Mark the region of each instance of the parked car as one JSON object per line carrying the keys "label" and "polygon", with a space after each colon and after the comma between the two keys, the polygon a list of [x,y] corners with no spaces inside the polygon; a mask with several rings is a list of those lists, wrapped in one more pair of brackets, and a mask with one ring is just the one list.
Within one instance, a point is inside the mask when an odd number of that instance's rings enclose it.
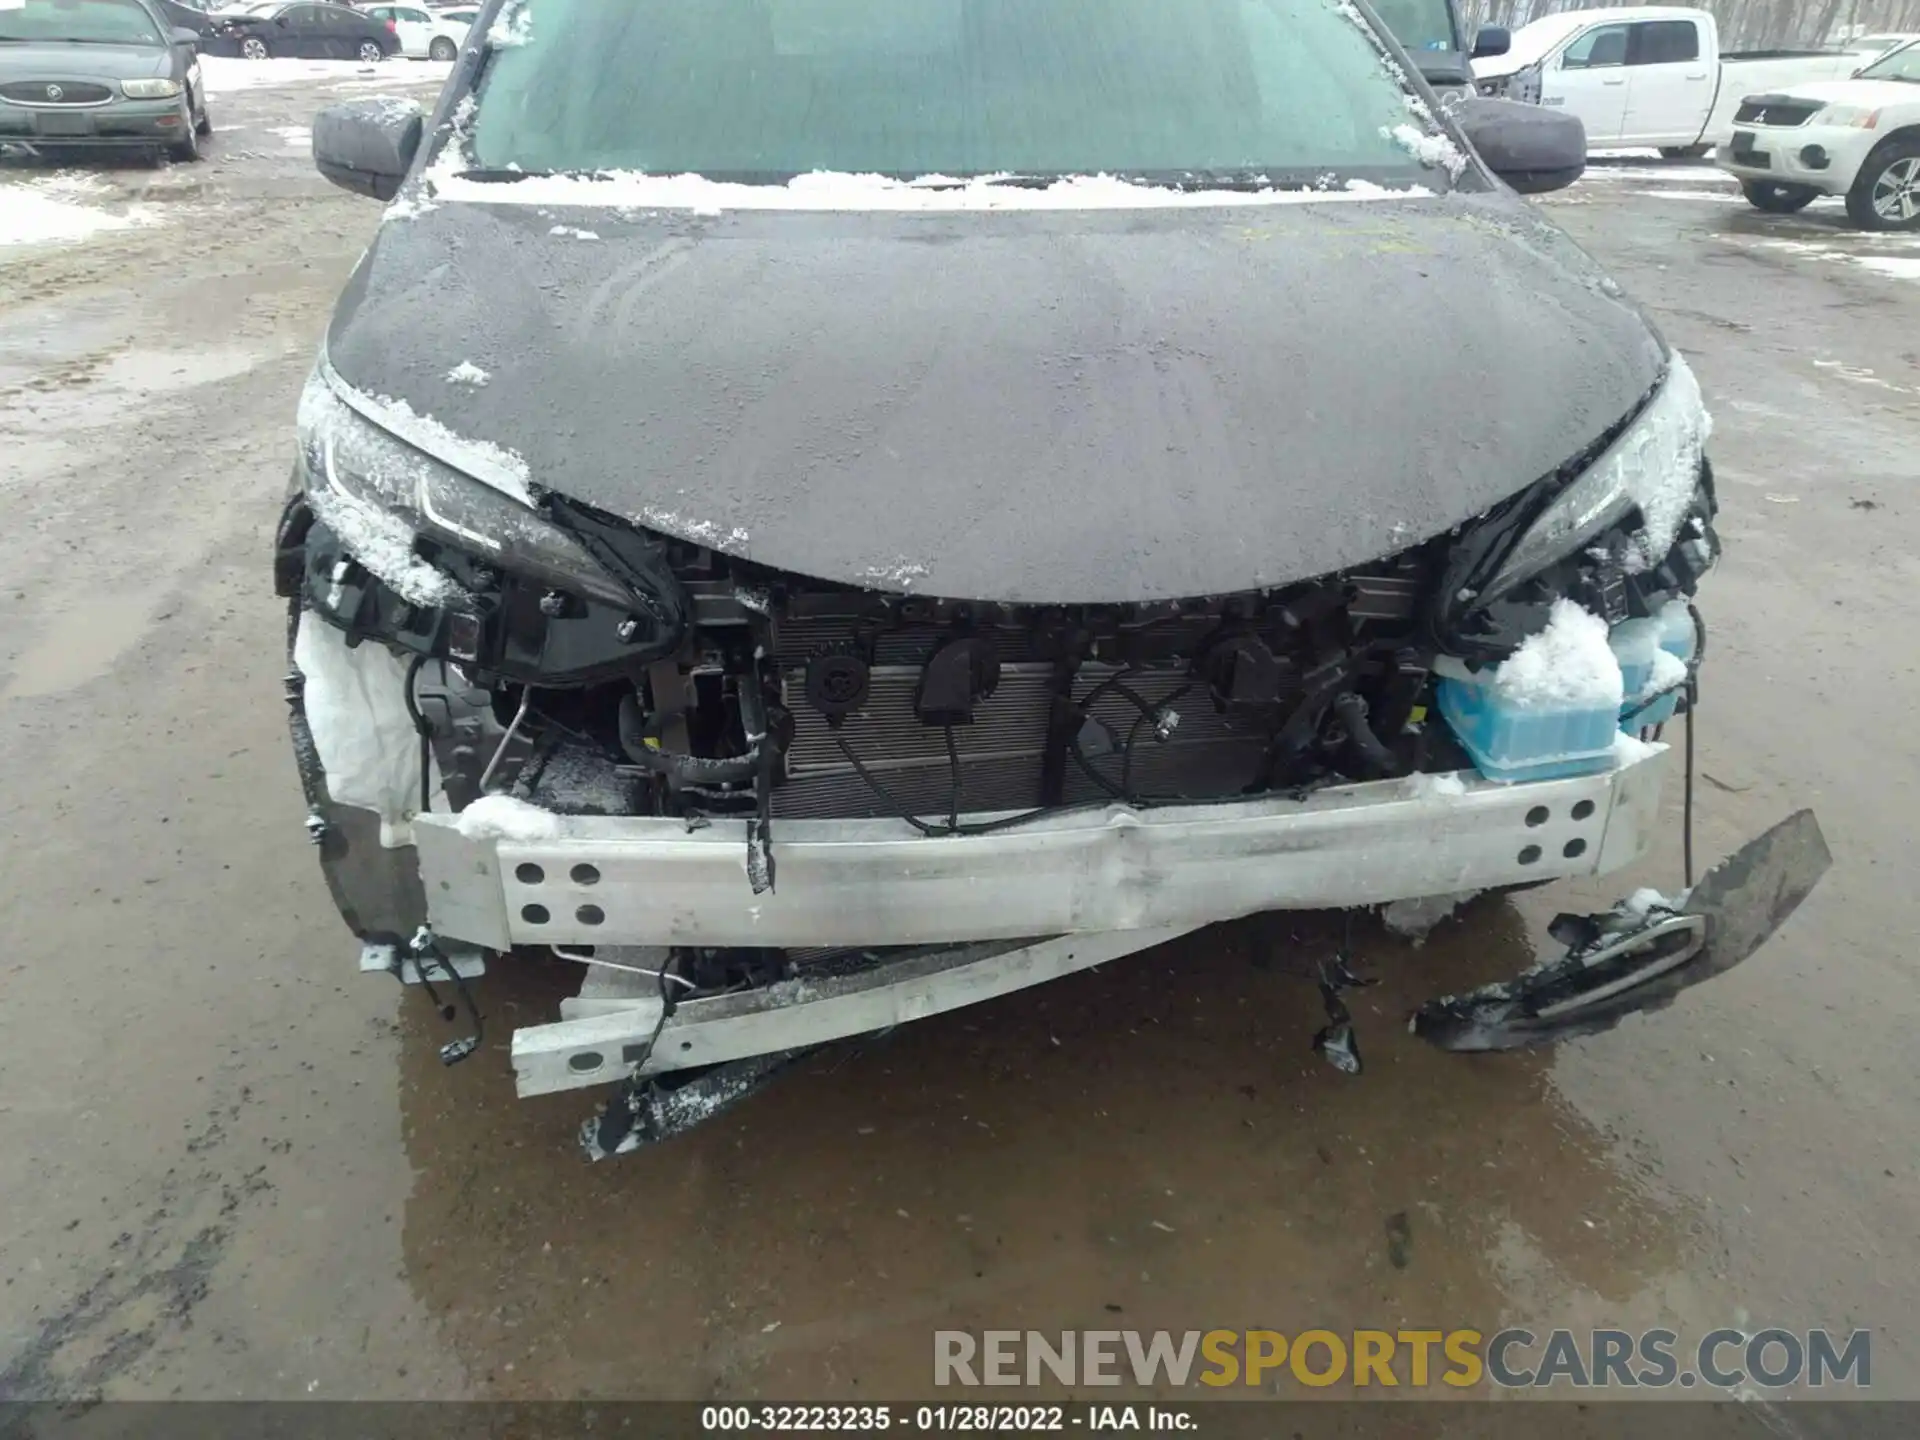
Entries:
{"label": "parked car", "polygon": [[1920,41],[1912,41],[1862,69],[1853,79],[1791,87],[1781,92],[1747,97],[1738,111],[1731,144],[1717,156],[1719,165],[1739,180],[1750,204],[1773,213],[1796,213],[1821,195],[1843,196],[1852,222],[1869,230],[1920,230]]}
{"label": "parked car", "polygon": [[249,59],[276,57],[355,59],[371,63],[399,53],[402,46],[393,24],[344,5],[320,3],[276,3],[242,13],[216,15],[216,35],[206,43],[210,53],[234,54]]}
{"label": "parked car", "polygon": [[1857,57],[1862,64],[1881,57],[1916,40],[1920,40],[1920,32],[1888,32],[1860,36],[1840,47],[1845,53]]}
{"label": "parked car", "polygon": [[451,18],[443,12],[432,11],[420,6],[388,4],[370,4],[363,7],[366,14],[374,18],[391,22],[400,41],[402,54],[410,58],[449,62],[456,58],[470,27]]}
{"label": "parked car", "polygon": [[158,10],[141,0],[23,0],[0,8],[0,147],[28,150],[142,146],[190,163],[200,158],[199,140],[212,132],[196,53],[197,33],[167,25]]}
{"label": "parked car", "polygon": [[1564,12],[1541,18],[1513,32],[1506,54],[1475,63],[1474,72],[1481,93],[1559,108],[1582,118],[1591,148],[1656,147],[1671,158],[1696,158],[1731,137],[1734,113],[1742,96],[1803,82],[1845,77],[1860,63],[1840,52],[1775,50],[1721,53],[1715,19],[1707,11],[1666,6]]}
{"label": "parked car", "polygon": [[[442,1058],[478,1054],[486,965],[571,966],[582,990],[511,1042],[520,1093],[615,1086],[584,1138],[593,1155],[629,1150],[708,1118],[814,1046],[1005,994],[1260,910],[1362,906],[1616,872],[1662,833],[1667,748],[1639,737],[1697,690],[1704,635],[1692,598],[1718,552],[1707,412],[1688,364],[1582,250],[1499,178],[1578,174],[1585,140],[1570,116],[1471,96],[1440,112],[1366,11],[1274,0],[1105,0],[1094,28],[1079,0],[896,1],[847,24],[773,0],[707,5],[538,0],[531,26],[496,1],[480,9],[485,64],[456,69],[431,118],[391,95],[326,108],[312,128],[319,171],[351,190],[395,201],[341,297],[298,411],[292,489],[276,535],[275,588],[290,606],[290,711],[309,834],[364,967],[460,992],[467,1030]],[[1508,982],[1423,1005],[1414,1030],[1447,1049],[1497,1049],[1601,1030],[1743,960],[1789,915],[1829,863],[1815,821],[1802,811],[1687,888],[1555,925],[1567,954]],[[1328,1059],[1357,1069],[1342,963],[1322,955]]]}

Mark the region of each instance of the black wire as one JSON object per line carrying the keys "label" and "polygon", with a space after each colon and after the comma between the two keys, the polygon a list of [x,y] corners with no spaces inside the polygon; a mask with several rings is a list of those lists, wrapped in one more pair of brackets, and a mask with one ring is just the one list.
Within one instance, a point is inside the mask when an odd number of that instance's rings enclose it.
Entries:
{"label": "black wire", "polygon": [[1688,682],[1688,706],[1686,730],[1683,817],[1683,873],[1686,886],[1690,890],[1694,884],[1693,833],[1695,750],[1695,717],[1698,703],[1699,683],[1695,679]]}
{"label": "black wire", "polygon": [[427,814],[431,809],[431,728],[418,706],[415,691],[416,683],[427,657],[416,654],[406,674],[403,690],[404,703],[420,740],[420,811]]}
{"label": "black wire", "polygon": [[1690,891],[1694,883],[1693,836],[1696,713],[1699,701],[1699,670],[1707,650],[1707,633],[1705,623],[1696,606],[1690,600],[1687,607],[1695,629],[1695,652],[1689,667],[1690,672],[1686,685],[1687,704],[1683,812],[1683,873],[1686,886]]}
{"label": "black wire", "polygon": [[936,825],[927,823],[908,811],[865,766],[849,746],[841,730],[835,727],[831,731],[838,747],[859,776],[899,817],[915,829],[928,836],[984,835],[1015,827],[1047,815],[1083,807],[1077,806],[1040,807],[1019,815],[973,825]]}

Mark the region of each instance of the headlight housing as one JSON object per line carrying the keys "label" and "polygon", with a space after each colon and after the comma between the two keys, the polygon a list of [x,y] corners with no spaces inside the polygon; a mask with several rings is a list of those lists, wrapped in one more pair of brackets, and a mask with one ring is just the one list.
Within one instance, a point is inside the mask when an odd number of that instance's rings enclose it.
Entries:
{"label": "headlight housing", "polygon": [[161,99],[177,97],[183,88],[179,82],[166,78],[125,79],[120,84],[124,95],[133,99]]}
{"label": "headlight housing", "polygon": [[417,603],[444,604],[459,600],[457,592],[436,585],[432,568],[413,555],[413,539],[423,537],[452,547],[515,574],[622,608],[633,604],[633,593],[596,563],[580,543],[521,502],[425,454],[363,417],[336,394],[318,369],[303,391],[299,412],[299,435],[309,494],[316,516],[332,528],[351,527],[350,542],[362,564],[404,597]]}
{"label": "headlight housing", "polygon": [[1712,428],[1695,376],[1677,351],[1651,400],[1606,450],[1538,515],[1507,554],[1492,580],[1480,591],[1482,600],[1494,599],[1564,557],[1622,519],[1637,506],[1645,523],[1636,547],[1625,556],[1625,569],[1636,572],[1658,566],[1674,543],[1699,485],[1705,445]]}
{"label": "headlight housing", "polygon": [[1824,125],[1872,130],[1877,128],[1880,112],[1872,108],[1836,104],[1827,106],[1818,112],[1814,118],[1817,123]]}

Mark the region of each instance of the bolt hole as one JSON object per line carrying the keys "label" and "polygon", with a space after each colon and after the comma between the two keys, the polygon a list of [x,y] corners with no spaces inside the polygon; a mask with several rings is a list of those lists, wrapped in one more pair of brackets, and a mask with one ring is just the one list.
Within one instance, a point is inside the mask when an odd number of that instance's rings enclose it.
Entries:
{"label": "bolt hole", "polygon": [[547,908],[541,905],[531,904],[523,907],[521,913],[523,920],[530,924],[539,925],[547,923],[551,917]]}
{"label": "bolt hole", "polygon": [[544,882],[544,871],[540,865],[528,862],[516,866],[515,875],[518,881],[527,885],[538,885]]}
{"label": "bolt hole", "polygon": [[1576,803],[1572,809],[1572,818],[1577,821],[1583,821],[1591,817],[1595,811],[1595,803],[1590,800],[1583,800]]}
{"label": "bolt hole", "polygon": [[589,1073],[597,1070],[604,1065],[604,1058],[600,1052],[579,1052],[569,1057],[569,1068],[577,1073]]}
{"label": "bolt hole", "polygon": [[1545,824],[1550,819],[1550,812],[1546,806],[1536,806],[1529,810],[1525,818],[1527,826],[1535,828]]}
{"label": "bolt hole", "polygon": [[1576,838],[1567,842],[1563,850],[1563,855],[1570,860],[1582,855],[1587,847],[1587,843],[1584,839]]}
{"label": "bolt hole", "polygon": [[604,911],[598,906],[589,904],[581,906],[576,910],[576,918],[582,925],[597,926],[603,923],[605,919]]}
{"label": "bolt hole", "polygon": [[570,872],[573,883],[583,886],[591,886],[596,884],[602,879],[598,868],[590,864],[582,863],[574,866]]}
{"label": "bolt hole", "polygon": [[680,1046],[681,1052],[689,1052],[693,1048],[691,1042],[683,1041]]}
{"label": "bolt hole", "polygon": [[1538,845],[1530,845],[1523,848],[1518,854],[1518,863],[1522,865],[1531,865],[1535,863],[1541,858],[1542,850]]}

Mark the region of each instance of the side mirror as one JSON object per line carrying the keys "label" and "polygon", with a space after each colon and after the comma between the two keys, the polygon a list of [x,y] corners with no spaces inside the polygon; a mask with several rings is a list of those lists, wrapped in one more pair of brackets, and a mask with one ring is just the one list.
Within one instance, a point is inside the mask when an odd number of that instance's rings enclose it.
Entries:
{"label": "side mirror", "polygon": [[282,28],[286,28],[289,24],[288,18],[284,13],[273,18],[275,25]]}
{"label": "side mirror", "polygon": [[1562,189],[1579,179],[1585,168],[1587,143],[1583,124],[1577,115],[1512,101],[1470,96],[1450,112],[1486,166],[1514,190],[1524,194],[1540,194]]}
{"label": "side mirror", "polygon": [[1509,29],[1499,26],[1483,26],[1476,32],[1470,58],[1476,59],[1502,56],[1508,53],[1511,47],[1511,35]]}
{"label": "side mirror", "polygon": [[200,43],[201,36],[197,31],[183,27],[173,27],[170,32],[171,43],[177,46],[191,46]]}
{"label": "side mirror", "polygon": [[424,115],[418,106],[396,101],[392,96],[353,100],[323,109],[316,115],[312,129],[312,148],[316,169],[331,182],[353,192],[385,201],[393,199],[412,164],[424,131]]}

